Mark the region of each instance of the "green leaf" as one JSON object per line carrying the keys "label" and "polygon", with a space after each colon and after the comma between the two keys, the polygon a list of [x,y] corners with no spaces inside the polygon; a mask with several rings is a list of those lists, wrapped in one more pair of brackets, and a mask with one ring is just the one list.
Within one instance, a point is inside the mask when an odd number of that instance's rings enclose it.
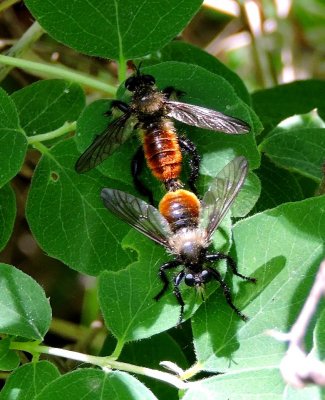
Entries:
{"label": "green leaf", "polygon": [[282,167],[298,172],[303,175],[318,181],[322,178],[322,165],[324,161],[325,133],[325,129],[311,128],[307,128],[301,129],[280,130],[264,140],[261,144],[261,150],[265,152],[274,163]]}
{"label": "green leaf", "polygon": [[14,369],[19,365],[20,361],[19,357],[15,351],[9,349],[10,344],[10,340],[9,338],[5,338],[5,339],[0,340],[0,370],[5,371],[10,371]]}
{"label": "green leaf", "polygon": [[195,382],[182,398],[182,400],[196,400],[200,398],[208,400],[227,400],[231,399],[242,400],[252,400],[250,399],[266,400],[272,398],[272,400],[283,399],[283,392],[281,387],[279,387],[279,373],[277,368],[260,371],[244,371],[241,375],[235,374],[227,374],[216,377],[209,378],[198,382]]}
{"label": "green leaf", "polygon": [[270,128],[275,127],[278,123],[287,118],[296,114],[304,114],[316,108],[317,108],[320,116],[325,120],[325,101],[324,96],[325,86],[325,82],[320,80],[305,80],[277,86],[273,88],[258,91],[252,94],[252,98],[254,109],[261,120],[264,127],[269,130]]}
{"label": "green leaf", "polygon": [[64,400],[68,398],[71,400],[102,400],[106,399],[113,400],[155,400],[156,398],[149,390],[134,377],[125,373],[117,371],[106,372],[94,369],[84,368],[66,374],[47,385],[41,393],[34,400]]}
{"label": "green leaf", "polygon": [[[219,378],[225,381],[235,375],[238,380],[247,376],[247,369],[257,382],[256,374],[273,370],[271,380],[277,383],[279,390],[283,391],[285,386],[274,367],[278,365],[285,352],[286,344],[279,342],[264,333],[267,329],[275,329],[286,332],[295,320],[314,280],[315,272],[325,255],[324,247],[325,229],[325,196],[285,204],[241,221],[236,224],[233,231],[239,270],[243,274],[257,277],[257,285],[243,282],[232,289],[234,303],[250,318],[246,323],[240,320],[229,307],[219,289],[219,296],[212,295],[202,308],[201,307],[192,319],[194,342],[197,356],[204,369],[226,373]],[[232,283],[237,283],[241,280],[235,277]]]}
{"label": "green leaf", "polygon": [[83,91],[79,85],[62,80],[42,80],[27,86],[13,93],[11,97],[15,104],[20,118],[21,125],[28,136],[33,136],[51,131],[60,127],[66,122],[71,122],[77,119],[81,111],[85,105],[85,97]]}
{"label": "green leaf", "polygon": [[262,160],[261,167],[256,172],[256,173],[261,181],[262,189],[261,194],[255,206],[255,212],[257,212],[272,208],[283,203],[293,201],[298,201],[304,198],[301,187],[295,175],[284,169],[278,167],[270,161],[267,157],[263,157]]}
{"label": "green leaf", "polygon": [[143,56],[159,49],[180,33],[199,8],[202,2],[201,0],[181,0],[177,2],[170,0],[163,0],[159,2],[152,0],[137,0],[129,1],[121,0],[107,1],[99,0],[67,2],[63,0],[58,0],[54,3],[49,0],[26,0],[25,3],[33,15],[45,30],[57,40],[83,53],[100,57],[125,60]]}
{"label": "green leaf", "polygon": [[43,340],[44,336],[48,329],[51,321],[51,310],[49,302],[45,295],[44,290],[30,277],[21,271],[10,265],[4,264],[0,264],[0,293],[1,291],[0,305],[2,311],[0,315],[0,333],[5,334],[14,335],[29,339],[39,340]]}
{"label": "green leaf", "polygon": [[51,363],[47,361],[41,361],[39,362],[34,362],[23,365],[12,373],[8,378],[0,394],[0,400],[6,400],[10,399],[19,400],[33,400],[40,391],[54,380],[60,376],[56,367]]}
{"label": "green leaf", "polygon": [[1,170],[0,179],[0,188],[13,178],[18,173],[22,166],[27,148],[27,140],[19,124],[18,114],[13,102],[3,89],[0,88],[0,146],[1,150],[0,155],[0,166]]}
{"label": "green leaf", "polygon": [[129,228],[111,215],[104,206],[100,197],[101,189],[105,186],[113,187],[115,182],[111,182],[96,171],[82,175],[75,173],[74,166],[78,156],[74,140],[70,139],[56,145],[50,150],[46,150],[36,168],[29,193],[26,210],[27,219],[34,236],[40,245],[49,255],[62,261],[77,271],[95,275],[106,269],[118,270],[122,268],[132,260],[131,256],[122,251],[120,244],[121,239],[128,232]]}
{"label": "green leaf", "polygon": [[15,194],[9,183],[0,189],[0,224],[1,228],[0,233],[0,252],[4,248],[8,241],[11,235],[13,228],[16,215],[16,201]]}
{"label": "green leaf", "polygon": [[177,61],[189,64],[192,64],[200,66],[213,73],[221,76],[231,84],[237,94],[245,103],[250,104],[251,100],[250,96],[243,82],[239,77],[239,76],[223,64],[215,57],[199,48],[184,42],[178,41],[173,41],[158,52],[158,60],[162,62],[169,61]]}
{"label": "green leaf", "polygon": [[242,187],[237,196],[231,209],[231,213],[232,217],[237,218],[241,218],[248,214],[254,206],[259,198],[261,191],[261,184],[259,178],[253,173],[249,173],[243,187]]}
{"label": "green leaf", "polygon": [[125,269],[117,272],[107,271],[103,272],[100,276],[98,293],[100,305],[105,322],[116,338],[123,342],[147,338],[153,335],[164,331],[170,328],[176,324],[179,316],[179,306],[177,306],[176,300],[170,290],[166,294],[160,301],[156,302],[153,298],[161,288],[161,283],[157,275],[159,266],[168,260],[165,250],[140,234],[133,231],[123,240],[123,245],[132,248],[136,251],[142,250],[138,255],[139,260],[129,266]]}

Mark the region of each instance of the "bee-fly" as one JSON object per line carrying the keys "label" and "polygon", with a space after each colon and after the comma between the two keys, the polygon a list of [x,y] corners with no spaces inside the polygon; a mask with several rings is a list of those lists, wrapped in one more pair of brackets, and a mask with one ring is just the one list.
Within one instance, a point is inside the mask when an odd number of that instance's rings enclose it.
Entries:
{"label": "bee-fly", "polygon": [[156,86],[154,77],[146,74],[141,74],[139,68],[134,76],[128,78],[125,82],[126,89],[132,92],[132,100],[129,104],[116,100],[112,101],[112,107],[119,109],[124,114],[110,123],[101,135],[97,136],[94,141],[79,158],[75,167],[77,172],[82,173],[94,168],[115,151],[118,146],[126,141],[134,129],[140,128],[142,132],[142,145],[135,154],[131,166],[134,183],[140,193],[151,198],[151,193],[140,180],[144,157],[153,174],[159,181],[163,182],[167,190],[177,190],[182,186],[179,180],[182,160],[182,150],[189,155],[191,171],[188,184],[192,191],[196,193],[195,182],[198,175],[200,159],[195,146],[189,139],[178,135],[174,126],[173,118],[186,124],[206,129],[220,131],[230,134],[238,134],[247,133],[250,128],[248,124],[236,118],[228,116],[220,112],[193,105],[171,100],[170,98],[173,92],[179,95],[179,91],[169,87],[163,91],[159,91]]}
{"label": "bee-fly", "polygon": [[160,267],[159,273],[163,286],[160,292],[154,297],[158,301],[166,291],[169,284],[169,279],[166,271],[182,265],[183,269],[173,278],[174,293],[181,309],[179,322],[182,320],[185,305],[179,288],[182,281],[189,286],[200,288],[213,279],[219,282],[228,304],[241,318],[247,319],[233,303],[230,290],[220,274],[211,264],[220,260],[226,260],[228,265],[234,274],[250,282],[255,282],[254,278],[247,277],[239,273],[235,262],[230,256],[218,252],[209,254],[208,250],[213,234],[229,209],[244,182],[247,173],[248,165],[247,160],[243,157],[237,157],[224,167],[214,179],[211,185],[201,201],[193,193],[183,189],[169,192],[164,196],[159,205],[159,210],[134,196],[118,190],[106,188],[102,190],[101,195],[105,205],[112,212],[139,231],[164,247],[174,256],[174,260],[167,262]]}

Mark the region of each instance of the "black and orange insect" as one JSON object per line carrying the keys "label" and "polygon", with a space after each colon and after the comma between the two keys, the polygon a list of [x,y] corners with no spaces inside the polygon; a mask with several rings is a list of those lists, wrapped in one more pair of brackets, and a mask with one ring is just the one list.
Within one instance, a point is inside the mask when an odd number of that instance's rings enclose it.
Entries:
{"label": "black and orange insect", "polygon": [[171,100],[172,93],[181,94],[170,86],[163,91],[159,91],[155,84],[155,78],[150,75],[140,73],[139,68],[135,75],[128,78],[125,82],[126,89],[133,93],[130,104],[115,99],[112,103],[112,108],[119,109],[124,114],[111,122],[78,159],[75,168],[78,173],[85,172],[97,166],[115,151],[117,147],[128,139],[133,130],[138,129],[142,130],[142,145],[135,154],[131,164],[132,175],[136,186],[140,193],[152,199],[150,190],[141,182],[140,177],[142,171],[144,158],[149,168],[157,179],[165,184],[166,190],[176,190],[183,186],[179,180],[182,163],[182,150],[189,155],[191,172],[188,183],[192,191],[196,192],[195,183],[199,170],[200,158],[193,143],[187,138],[177,135],[172,118],[187,124],[202,128],[224,132],[228,134],[236,134],[247,133],[250,128],[248,124],[236,118],[228,116],[220,112],[193,105]]}
{"label": "black and orange insect", "polygon": [[173,192],[169,192],[164,196],[159,205],[159,210],[134,196],[118,190],[106,188],[102,190],[101,195],[105,205],[109,210],[136,229],[154,241],[165,247],[167,251],[174,256],[174,260],[167,262],[160,267],[159,273],[163,286],[160,292],[154,297],[158,301],[166,291],[169,284],[169,279],[166,271],[183,265],[183,269],[173,278],[174,287],[173,291],[181,308],[179,323],[182,319],[185,305],[179,287],[182,281],[187,285],[199,289],[213,279],[219,282],[228,304],[244,321],[247,317],[233,304],[230,290],[220,274],[211,264],[220,260],[226,260],[233,274],[251,282],[255,282],[254,278],[248,277],[239,273],[235,262],[230,256],[219,252],[209,254],[208,247],[210,246],[213,234],[229,209],[244,182],[247,173],[248,163],[244,157],[237,157],[224,167],[214,179],[210,187],[201,201],[193,193],[183,189],[179,189]]}

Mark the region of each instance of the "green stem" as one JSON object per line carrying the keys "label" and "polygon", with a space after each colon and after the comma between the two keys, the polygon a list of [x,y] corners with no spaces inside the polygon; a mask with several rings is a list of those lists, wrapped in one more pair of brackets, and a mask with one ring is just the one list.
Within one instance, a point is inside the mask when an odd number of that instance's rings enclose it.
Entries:
{"label": "green stem", "polygon": [[14,4],[19,2],[21,0],[4,0],[0,5],[0,12],[1,12],[12,6]]}
{"label": "green stem", "polygon": [[88,333],[89,329],[89,328],[69,322],[57,318],[53,318],[51,324],[50,328],[50,332],[58,335],[59,336],[66,338],[70,340],[79,340],[81,336],[82,337],[83,337]]}
{"label": "green stem", "polygon": [[119,61],[118,76],[119,83],[121,83],[125,81],[126,77],[126,63],[124,58],[121,54]]}
{"label": "green stem", "polygon": [[120,355],[124,346],[124,341],[120,340],[119,339],[116,345],[115,350],[113,352],[111,356],[112,358],[117,359]]}
{"label": "green stem", "polygon": [[40,134],[28,137],[28,144],[33,144],[35,143],[53,139],[61,136],[69,132],[74,131],[75,131],[76,127],[76,121],[72,122],[66,122],[59,128],[55,130],[42,134]]}
{"label": "green stem", "polygon": [[40,153],[45,154],[49,153],[49,149],[41,143],[39,142],[35,142],[33,145],[34,148],[40,151]]}
{"label": "green stem", "polygon": [[[43,28],[37,23],[39,22],[34,22],[30,27],[23,35],[6,53],[7,56],[17,58],[21,56],[30,48],[32,44],[40,38],[44,32]],[[2,81],[9,73],[13,68],[13,66],[8,65],[0,67],[0,81]]]}
{"label": "green stem", "polygon": [[70,359],[86,363],[90,363],[105,369],[114,369],[146,376],[162,381],[166,382],[180,389],[186,389],[190,387],[191,383],[184,382],[180,379],[172,374],[148,368],[116,361],[108,357],[102,357],[94,356],[58,348],[42,346],[34,342],[12,342],[9,349],[15,350],[26,351],[34,355],[36,352]]}
{"label": "green stem", "polygon": [[0,55],[0,63],[17,67],[28,70],[36,71],[40,72],[45,73],[49,76],[53,76],[57,78],[61,78],[102,91],[109,94],[113,96],[116,94],[116,88],[113,86],[92,78],[86,75],[69,70],[69,69],[51,65],[44,63],[39,63],[7,56]]}

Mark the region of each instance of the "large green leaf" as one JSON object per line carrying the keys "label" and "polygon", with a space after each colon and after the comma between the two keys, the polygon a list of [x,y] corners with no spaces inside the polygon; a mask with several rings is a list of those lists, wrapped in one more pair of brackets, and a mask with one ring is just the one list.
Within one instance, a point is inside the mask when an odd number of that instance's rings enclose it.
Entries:
{"label": "large green leaf", "polygon": [[255,207],[255,211],[262,211],[266,209],[269,209],[286,202],[302,200],[304,197],[301,187],[295,175],[284,169],[280,168],[271,162],[267,157],[263,157],[262,160],[261,167],[256,172],[260,180],[261,180],[262,188],[261,194]]}
{"label": "large green leaf", "polygon": [[62,80],[42,80],[34,83],[13,93],[11,97],[15,104],[19,115],[21,125],[27,135],[32,136],[50,131],[59,128],[67,121],[71,122],[77,119],[81,111],[85,105],[85,97],[80,85]]}
{"label": "large green leaf", "polygon": [[15,194],[10,185],[8,184],[0,189],[0,224],[1,228],[0,235],[0,252],[4,248],[9,239],[11,235],[15,219],[16,213],[16,201]]}
{"label": "large green leaf", "polygon": [[49,302],[45,295],[44,290],[30,277],[21,271],[10,265],[4,264],[0,264],[0,291],[1,295],[0,300],[1,311],[0,318],[0,333],[18,336],[29,339],[42,340],[49,327],[51,319],[51,310]]}
{"label": "large green leaf", "polygon": [[47,385],[39,395],[35,397],[35,400],[64,400],[68,398],[71,400],[107,400],[155,400],[156,398],[149,390],[134,377],[125,373],[117,371],[106,372],[94,369],[84,368],[66,374]]}
{"label": "large green leaf", "polygon": [[[280,377],[277,367],[285,351],[285,345],[264,334],[267,329],[275,329],[286,332],[290,329],[312,285],[316,271],[325,254],[324,244],[325,232],[325,196],[284,204],[274,209],[263,212],[236,224],[233,231],[240,273],[250,274],[258,279],[256,286],[244,283],[234,286],[234,303],[250,317],[248,322],[243,322],[232,312],[219,291],[219,296],[212,295],[204,306],[199,309],[192,320],[195,347],[197,356],[204,369],[226,373],[217,379],[221,385],[235,375],[240,387],[247,376],[247,369],[254,380],[257,374],[271,374],[270,378],[278,388],[280,394],[284,392],[285,386]],[[236,385],[233,381],[234,390],[239,390]]]}
{"label": "large green leaf", "polygon": [[266,89],[253,93],[252,98],[254,109],[265,127],[269,129],[275,126],[280,122],[285,119],[296,114],[304,114],[317,107],[320,116],[325,120],[325,100],[324,96],[325,86],[325,82],[320,80],[307,80],[305,81],[299,81],[274,87],[275,88]]}
{"label": "large green leaf", "polygon": [[10,399],[21,400],[33,400],[38,393],[46,386],[55,379],[59,377],[59,373],[56,367],[51,363],[47,361],[42,361],[38,362],[34,362],[26,364],[15,370],[8,378],[3,388],[0,393],[0,400],[6,400]]}
{"label": "large green leaf", "polygon": [[172,0],[162,0],[158,2],[154,0],[135,0],[131,1],[121,0],[92,0],[87,2],[80,0],[69,2],[62,0],[56,0],[54,4],[51,0],[26,0],[25,3],[33,15],[46,31],[57,40],[83,53],[107,58],[120,59],[128,59],[140,57],[159,49],[179,34],[201,5],[202,0],[181,0],[176,2]]}
{"label": "large green leaf", "polygon": [[60,143],[44,153],[38,164],[34,174],[28,198],[26,213],[29,224],[34,236],[44,250],[51,256],[61,260],[72,268],[95,276],[105,269],[119,270],[131,261],[132,257],[123,252],[119,242],[130,229],[106,211],[100,197],[101,189],[105,186],[114,186],[114,183],[101,175],[96,171],[83,175],[77,174],[74,170],[74,163],[78,156],[74,141],[70,139]]}
{"label": "large green leaf", "polygon": [[242,80],[231,70],[223,64],[215,57],[199,48],[184,42],[178,41],[173,41],[166,46],[160,51],[159,51],[157,59],[162,62],[169,61],[177,61],[189,64],[198,65],[215,74],[221,76],[231,84],[239,97],[249,105],[251,102],[250,96]]}
{"label": "large green leaf", "polygon": [[272,161],[278,165],[287,169],[296,171],[303,175],[318,181],[323,177],[322,166],[324,162],[325,134],[325,129],[317,128],[305,128],[303,129],[277,130],[277,133],[273,133],[270,137],[265,139],[261,144],[261,150],[265,152]]}
{"label": "large green leaf", "polygon": [[21,128],[20,129],[18,114],[14,103],[3,89],[0,88],[0,149],[1,147],[0,156],[0,168],[1,172],[0,177],[0,188],[18,173],[22,166],[27,148],[27,140]]}

